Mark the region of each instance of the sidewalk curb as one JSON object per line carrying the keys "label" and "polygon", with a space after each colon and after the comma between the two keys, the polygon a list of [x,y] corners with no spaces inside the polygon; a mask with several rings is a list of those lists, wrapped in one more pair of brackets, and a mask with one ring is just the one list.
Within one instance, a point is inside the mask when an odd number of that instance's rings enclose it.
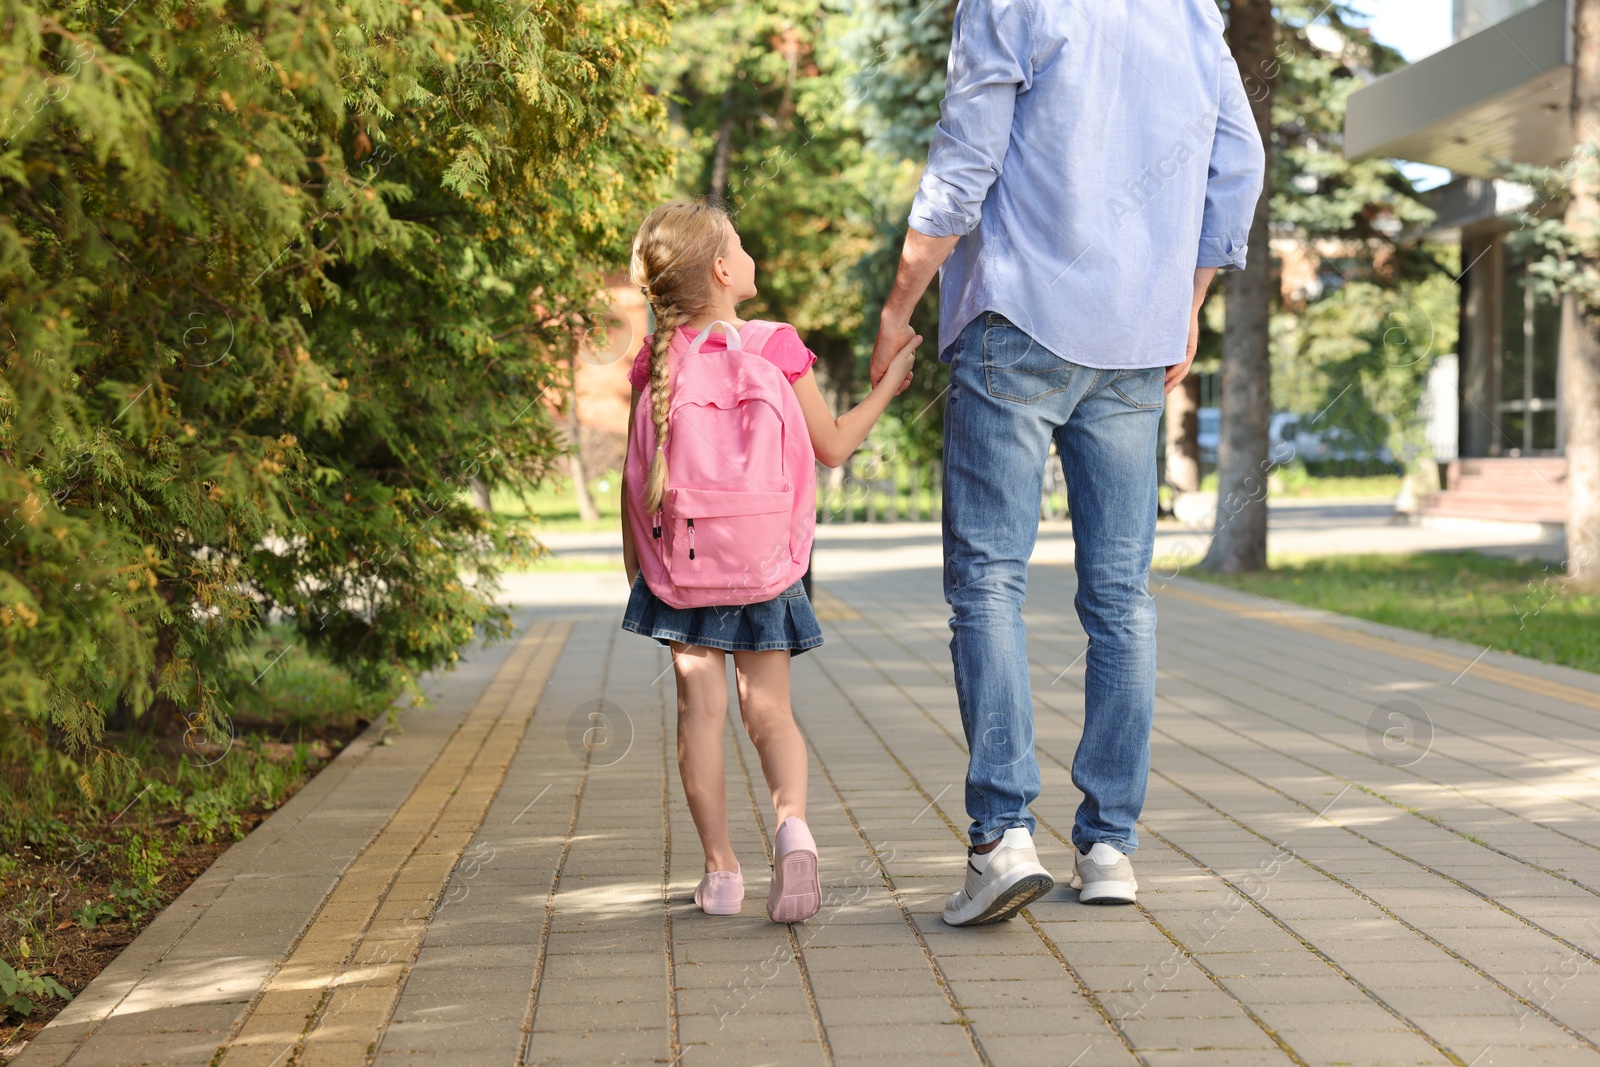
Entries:
{"label": "sidewalk curb", "polygon": [[[129,943],[12,1061],[13,1067],[41,1067],[68,1062],[183,943],[236,884],[257,878],[288,879],[296,875],[293,862],[271,862],[270,853],[280,845],[303,857],[306,849],[286,842],[291,835],[306,836],[298,828],[342,789],[363,792],[369,783],[397,795],[393,807],[359,809],[362,815],[340,819],[340,828],[349,831],[336,861],[324,853],[315,864],[332,863],[315,892],[307,892],[318,880],[314,872],[290,908],[281,896],[255,912],[269,926],[267,936],[282,943],[283,954],[292,950],[351,862],[372,842],[436,758],[471,707],[471,701],[498,669],[531,621],[525,616],[517,618],[517,635],[458,664],[455,671],[426,675],[421,682],[434,698],[435,708],[399,708],[393,747],[380,745],[390,728],[387,715],[377,719],[347,745],[324,768],[242,840],[234,843]],[[262,971],[255,986],[220,1002],[237,1004],[241,1015],[284,955]],[[395,754],[375,769],[371,757],[382,750]],[[195,1003],[219,1003],[216,997],[194,997]],[[483,684],[465,681],[485,671]],[[458,691],[464,680],[472,689],[464,695]]]}

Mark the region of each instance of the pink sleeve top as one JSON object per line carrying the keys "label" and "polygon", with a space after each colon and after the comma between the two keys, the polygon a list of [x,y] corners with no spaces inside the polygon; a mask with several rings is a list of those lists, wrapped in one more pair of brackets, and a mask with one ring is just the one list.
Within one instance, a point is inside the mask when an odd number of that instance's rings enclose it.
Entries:
{"label": "pink sleeve top", "polygon": [[[818,358],[805,345],[792,325],[781,323],[762,348],[760,355],[779,368],[791,384],[802,378]],[[634,389],[641,391],[648,385],[652,337],[646,337],[627,376]],[[726,337],[719,331],[710,335],[700,350],[706,352],[726,351]],[[686,340],[692,340],[696,333],[692,328],[685,326],[678,328]]]}

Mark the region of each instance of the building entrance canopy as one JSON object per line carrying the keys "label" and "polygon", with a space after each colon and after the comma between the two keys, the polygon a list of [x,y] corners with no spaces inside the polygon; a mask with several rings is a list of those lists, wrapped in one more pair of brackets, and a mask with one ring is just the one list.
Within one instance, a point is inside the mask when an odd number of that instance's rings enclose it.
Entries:
{"label": "building entrance canopy", "polygon": [[1398,158],[1445,167],[1461,175],[1492,178],[1506,161],[1555,165],[1570,154],[1571,39],[1567,0],[1544,0],[1352,94],[1348,100],[1344,147],[1348,158]]}

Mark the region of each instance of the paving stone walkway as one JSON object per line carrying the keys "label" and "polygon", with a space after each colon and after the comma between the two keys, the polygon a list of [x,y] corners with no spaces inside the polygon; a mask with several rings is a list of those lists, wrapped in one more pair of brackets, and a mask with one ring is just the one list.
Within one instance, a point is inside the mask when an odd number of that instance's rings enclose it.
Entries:
{"label": "paving stone walkway", "polygon": [[20,1067],[164,1064],[276,1067],[376,1064],[1148,1064],[1600,1064],[1600,679],[1176,579],[1159,586],[1160,682],[1149,801],[1140,829],[1138,906],[1087,909],[1065,888],[1084,669],[1070,566],[1035,565],[1028,612],[1044,793],[1037,805],[1039,853],[1063,885],[1007,924],[968,930],[945,928],[938,911],[962,872],[964,747],[950,675],[945,608],[927,539],[889,570],[838,553],[819,574],[826,645],[795,660],[795,707],[813,754],[809,820],[821,849],[825,905],[811,922],[778,927],[762,913],[773,824],[753,747],[732,727],[727,755],[735,843],[748,877],[744,915],[707,918],[689,900],[703,864],[674,764],[671,668],[664,649],[620,630],[620,576],[551,576],[546,602],[519,606],[520,636],[429,682],[438,705],[374,727],[171,905],[20,1057]]}

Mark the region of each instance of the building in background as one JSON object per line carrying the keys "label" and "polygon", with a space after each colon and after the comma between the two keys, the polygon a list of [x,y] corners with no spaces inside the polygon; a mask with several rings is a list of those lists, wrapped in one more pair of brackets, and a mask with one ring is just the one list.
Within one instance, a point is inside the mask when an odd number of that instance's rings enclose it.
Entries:
{"label": "building in background", "polygon": [[1531,189],[1495,178],[1507,162],[1558,165],[1571,153],[1572,30],[1569,0],[1454,0],[1453,45],[1352,93],[1346,113],[1345,149],[1349,158],[1397,158],[1449,168],[1455,178],[1429,195],[1439,218],[1425,237],[1460,241],[1462,253],[1457,437],[1459,456],[1449,466],[1445,491],[1422,501],[1420,514],[1563,523],[1567,512],[1563,429],[1559,398],[1563,327],[1559,302],[1536,294],[1529,284],[1528,257],[1510,240],[1525,210],[1558,217],[1564,204],[1535,204]]}

